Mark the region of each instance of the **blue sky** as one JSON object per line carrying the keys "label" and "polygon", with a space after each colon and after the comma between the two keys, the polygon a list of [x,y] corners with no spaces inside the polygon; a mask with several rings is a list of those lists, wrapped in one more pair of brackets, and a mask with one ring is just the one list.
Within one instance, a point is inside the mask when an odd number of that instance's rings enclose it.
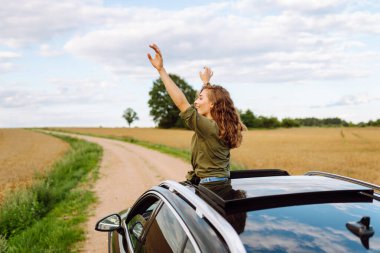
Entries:
{"label": "blue sky", "polygon": [[205,64],[214,70],[213,83],[221,84],[229,90],[237,108],[253,110],[258,115],[283,117],[339,117],[348,121],[357,122],[380,118],[380,1],[332,0],[328,1],[304,0],[167,1],[68,0],[64,1],[40,0],[21,0],[16,1],[2,1],[0,13],[0,127],[87,126],[121,127],[127,124],[121,116],[125,108],[131,107],[138,113],[140,120],[135,122],[133,126],[145,127],[154,126],[147,103],[152,83],[159,76],[146,58],[149,43],[155,42],[161,47],[167,71],[182,76],[196,89],[201,88],[198,73]]}

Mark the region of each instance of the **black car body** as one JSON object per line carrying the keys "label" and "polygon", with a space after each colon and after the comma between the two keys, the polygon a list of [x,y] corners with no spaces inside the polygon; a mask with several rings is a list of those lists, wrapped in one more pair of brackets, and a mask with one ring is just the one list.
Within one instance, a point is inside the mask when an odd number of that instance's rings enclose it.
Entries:
{"label": "black car body", "polygon": [[302,176],[289,176],[287,172],[282,170],[250,170],[232,172],[230,180],[197,185],[183,182],[166,181],[144,193],[132,207],[123,212],[109,216],[98,222],[96,229],[102,231],[109,231],[109,252],[218,252],[361,252],[380,252],[380,203],[379,186],[353,179],[323,172],[309,172]]}

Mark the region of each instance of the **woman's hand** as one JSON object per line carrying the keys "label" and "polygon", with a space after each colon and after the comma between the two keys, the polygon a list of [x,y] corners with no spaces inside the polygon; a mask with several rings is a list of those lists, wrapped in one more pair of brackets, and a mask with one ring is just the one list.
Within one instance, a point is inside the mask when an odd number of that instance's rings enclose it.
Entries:
{"label": "woman's hand", "polygon": [[163,60],[162,55],[160,50],[156,44],[152,44],[148,46],[153,49],[155,52],[156,53],[154,59],[152,57],[149,53],[147,54],[148,58],[153,66],[155,68],[159,71],[161,71],[163,68]]}
{"label": "woman's hand", "polygon": [[213,71],[208,67],[204,67],[204,71],[203,72],[201,71],[200,70],[199,74],[201,81],[202,79],[203,85],[207,85],[208,84],[210,80],[213,75]]}

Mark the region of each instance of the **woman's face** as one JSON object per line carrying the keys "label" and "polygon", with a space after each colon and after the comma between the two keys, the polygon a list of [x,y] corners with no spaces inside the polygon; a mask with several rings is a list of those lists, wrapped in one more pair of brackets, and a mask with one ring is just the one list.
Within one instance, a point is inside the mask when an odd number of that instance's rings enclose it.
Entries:
{"label": "woman's face", "polygon": [[208,92],[210,92],[209,90],[205,89],[199,94],[199,95],[195,102],[194,101],[194,105],[199,114],[200,114],[209,118],[212,119],[210,111],[213,106],[213,105],[209,99],[208,96]]}

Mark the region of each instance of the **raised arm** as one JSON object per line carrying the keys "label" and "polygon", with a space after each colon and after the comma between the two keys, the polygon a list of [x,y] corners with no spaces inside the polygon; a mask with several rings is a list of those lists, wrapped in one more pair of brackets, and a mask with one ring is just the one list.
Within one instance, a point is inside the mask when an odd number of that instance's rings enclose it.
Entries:
{"label": "raised arm", "polygon": [[153,49],[155,51],[155,55],[154,59],[148,52],[147,56],[154,68],[156,68],[159,73],[162,80],[169,95],[172,99],[174,103],[181,112],[182,112],[189,108],[191,106],[190,105],[184,94],[174,82],[170,77],[166,71],[163,65],[163,60],[161,52],[157,45],[153,44],[148,46]]}

